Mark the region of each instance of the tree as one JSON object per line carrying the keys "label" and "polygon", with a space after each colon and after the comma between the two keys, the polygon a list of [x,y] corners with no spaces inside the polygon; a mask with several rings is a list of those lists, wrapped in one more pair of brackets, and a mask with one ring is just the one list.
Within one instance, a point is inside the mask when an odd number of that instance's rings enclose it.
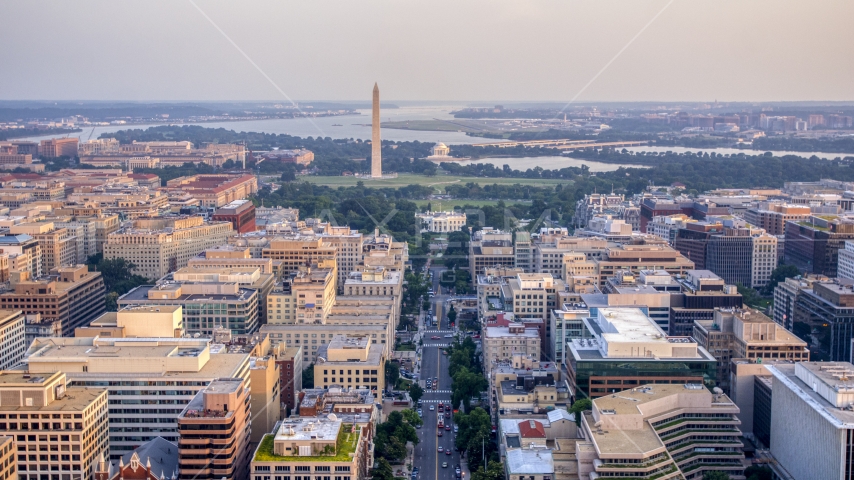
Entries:
{"label": "tree", "polygon": [[588,398],[583,398],[575,401],[571,406],[569,411],[575,415],[576,424],[580,427],[581,423],[581,417],[584,411],[592,410],[592,401]]}
{"label": "tree", "polygon": [[413,382],[411,386],[409,392],[411,400],[412,398],[413,403],[417,403],[423,396],[424,392],[423,388],[416,382]]}
{"label": "tree", "polygon": [[800,275],[801,273],[797,267],[793,265],[789,265],[779,264],[772,272],[769,281],[763,289],[764,295],[769,295],[773,294],[775,287],[781,282],[785,281],[785,279],[794,277]]}
{"label": "tree", "polygon": [[405,420],[404,414],[398,411],[390,413],[386,421],[377,425],[377,429],[375,437],[375,451],[378,457],[382,457],[390,462],[396,462],[404,458],[406,454],[406,443],[411,442],[416,446],[419,441],[415,428]]}
{"label": "tree", "polygon": [[453,377],[452,386],[452,404],[455,405],[465,404],[467,412],[472,398],[481,394],[488,386],[487,381],[484,376],[478,373],[470,372],[466,367],[460,367],[457,372]]}
{"label": "tree", "polygon": [[455,439],[455,445],[457,449],[466,451],[470,469],[476,471],[482,464],[482,458],[485,456],[488,460],[495,450],[495,445],[490,438],[492,424],[490,416],[484,409],[477,407],[467,414],[461,412],[456,414],[454,420],[459,429]]}
{"label": "tree", "polygon": [[104,259],[100,253],[87,258],[90,270],[101,272],[102,277],[107,294],[105,300],[108,311],[117,311],[117,298],[138,286],[150,283],[150,280],[142,276],[133,274],[132,271],[136,266],[123,258],[108,259]]}
{"label": "tree", "polygon": [[417,414],[415,410],[410,409],[406,409],[401,411],[405,421],[410,425],[417,428],[419,426],[423,425],[423,419]]}
{"label": "tree", "polygon": [[372,480],[393,480],[395,479],[392,468],[390,464],[385,458],[380,457],[375,460],[374,464],[374,468],[372,470]]}
{"label": "tree", "polygon": [[454,323],[455,322],[457,317],[457,313],[453,305],[451,305],[450,309],[447,315],[448,319],[450,323]]}
{"label": "tree", "polygon": [[393,389],[395,387],[396,383],[400,376],[400,367],[398,363],[387,360],[385,363],[385,371],[386,389],[389,390]]}
{"label": "tree", "polygon": [[502,463],[495,461],[489,461],[486,470],[482,464],[479,469],[473,473],[472,472],[471,480],[504,480],[505,476],[504,467]]}
{"label": "tree", "polygon": [[305,388],[314,388],[314,364],[312,363],[302,371],[302,386],[305,390]]}
{"label": "tree", "polygon": [[721,471],[706,471],[703,476],[703,480],[730,480],[731,477],[726,473]]}
{"label": "tree", "polygon": [[764,466],[760,466],[754,465],[747,468],[744,474],[747,478],[747,480],[773,480],[773,472],[770,467]]}
{"label": "tree", "polygon": [[737,283],[737,289],[738,293],[742,295],[744,304],[755,308],[757,307],[761,307],[762,298],[757,291],[753,288],[745,286],[741,283]]}

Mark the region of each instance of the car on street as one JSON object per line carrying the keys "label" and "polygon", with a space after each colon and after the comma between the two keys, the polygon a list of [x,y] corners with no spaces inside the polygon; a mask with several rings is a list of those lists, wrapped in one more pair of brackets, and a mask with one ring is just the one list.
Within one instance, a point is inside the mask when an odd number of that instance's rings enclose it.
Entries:
{"label": "car on street", "polygon": [[445,418],[450,418],[450,413],[451,412],[447,411],[445,413]]}
{"label": "car on street", "polygon": [[444,338],[453,338],[453,335],[451,334],[448,334],[444,335]]}
{"label": "car on street", "polygon": [[438,377],[434,377],[433,381],[436,382],[438,382]]}
{"label": "car on street", "polygon": [[443,462],[442,464],[442,468],[446,468],[448,467],[448,463],[447,462]]}
{"label": "car on street", "polygon": [[438,447],[438,452],[440,452],[440,453],[444,451],[443,447],[441,446]]}
{"label": "car on street", "polygon": [[437,430],[437,436],[439,437],[443,436],[442,430],[440,429],[441,430]]}
{"label": "car on street", "polygon": [[430,339],[435,340],[439,340],[440,338],[440,337],[435,335],[430,337],[432,338]]}
{"label": "car on street", "polygon": [[459,474],[460,472],[461,474],[461,469],[459,465],[458,464],[455,468],[455,473]]}
{"label": "car on street", "polygon": [[456,425],[454,425],[453,428],[454,433],[458,433],[459,427]]}
{"label": "car on street", "polygon": [[445,452],[445,454],[449,456],[452,455],[452,451],[449,449],[448,448]]}
{"label": "car on street", "polygon": [[475,335],[471,338],[475,339],[479,339],[482,337],[478,334],[476,335]]}
{"label": "car on street", "polygon": [[435,406],[434,405],[430,405],[429,409],[430,411],[434,411],[435,410]]}
{"label": "car on street", "polygon": [[438,383],[434,383],[436,384],[433,384],[432,388],[433,390],[437,390],[438,388]]}
{"label": "car on street", "polygon": [[450,431],[451,430],[451,426],[450,425],[446,425],[445,428],[446,431]]}

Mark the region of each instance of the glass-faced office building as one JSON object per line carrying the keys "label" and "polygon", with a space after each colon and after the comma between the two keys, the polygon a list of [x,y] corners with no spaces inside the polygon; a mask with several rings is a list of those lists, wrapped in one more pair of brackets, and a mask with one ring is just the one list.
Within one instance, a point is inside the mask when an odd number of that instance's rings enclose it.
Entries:
{"label": "glass-faced office building", "polygon": [[640,308],[599,308],[596,316],[583,320],[591,338],[572,339],[567,342],[566,361],[569,380],[575,398],[595,398],[647,384],[677,384],[694,383],[703,384],[711,388],[715,385],[717,361],[710,353],[701,347],[689,337],[668,337]]}

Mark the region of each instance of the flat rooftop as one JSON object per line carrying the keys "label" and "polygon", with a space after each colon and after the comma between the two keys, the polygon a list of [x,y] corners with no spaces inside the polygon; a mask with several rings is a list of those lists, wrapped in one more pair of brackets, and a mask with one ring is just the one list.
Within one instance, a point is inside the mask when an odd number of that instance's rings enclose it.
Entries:
{"label": "flat rooftop", "polygon": [[[596,406],[601,412],[610,411],[617,415],[642,415],[645,404],[675,395],[693,395],[706,396],[711,402],[712,394],[702,384],[651,384],[626,390],[602,397],[596,398],[594,402]],[[723,395],[714,403],[733,403],[728,397]]]}
{"label": "flat rooftop", "polygon": [[551,451],[546,449],[514,449],[508,451],[506,458],[507,471],[512,475],[526,474],[531,475],[545,475],[554,474],[554,463]]}
{"label": "flat rooftop", "polygon": [[607,328],[601,322],[602,332],[601,336],[608,342],[621,342],[668,343],[664,333],[640,308],[599,308],[599,319],[604,319],[611,328]]}
{"label": "flat rooftop", "polygon": [[[784,388],[788,388],[798,396],[837,429],[854,429],[854,411],[834,406],[817,391],[800,379],[796,373],[796,364],[778,364],[765,366],[775,378],[775,383],[780,382]],[[829,372],[820,371],[822,366],[838,366],[851,369],[851,364],[844,362],[801,362],[800,365],[804,367],[820,381],[824,383],[819,390],[825,390],[829,387],[838,393],[837,385],[841,382]],[[849,391],[854,390],[853,382]]]}

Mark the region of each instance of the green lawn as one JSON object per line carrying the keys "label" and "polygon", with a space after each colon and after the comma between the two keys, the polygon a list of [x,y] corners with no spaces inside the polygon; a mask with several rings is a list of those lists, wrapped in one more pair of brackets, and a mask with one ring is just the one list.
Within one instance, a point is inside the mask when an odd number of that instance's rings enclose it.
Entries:
{"label": "green lawn", "polygon": [[[497,204],[499,200],[475,200],[454,199],[450,200],[413,200],[420,207],[430,204],[434,211],[446,211],[451,210],[457,207],[462,207],[466,205],[470,205],[475,207],[492,206]],[[524,204],[531,204],[530,200],[505,200],[505,205]]]}
{"label": "green lawn", "polygon": [[447,175],[437,175],[432,177],[412,174],[400,174],[397,178],[387,179],[378,179],[360,178],[349,176],[299,176],[298,180],[331,187],[346,186],[354,186],[361,180],[366,187],[383,188],[381,187],[398,188],[414,184],[419,185],[431,186],[438,192],[443,192],[443,186],[456,183],[465,184],[470,182],[485,185],[497,184],[502,185],[545,186],[551,186],[570,183],[570,181],[555,179],[494,178],[480,177],[458,177]]}

